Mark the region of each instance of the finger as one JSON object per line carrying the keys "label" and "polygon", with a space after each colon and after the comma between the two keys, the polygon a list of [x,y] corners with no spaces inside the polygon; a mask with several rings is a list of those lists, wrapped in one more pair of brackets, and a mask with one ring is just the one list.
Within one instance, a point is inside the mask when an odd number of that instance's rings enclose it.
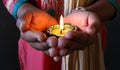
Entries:
{"label": "finger", "polygon": [[48,45],[51,47],[57,48],[58,41],[56,37],[54,36],[52,36],[48,38],[47,41]]}
{"label": "finger", "polygon": [[59,56],[65,56],[67,53],[67,49],[63,48],[62,48],[60,49],[59,50]]}
{"label": "finger", "polygon": [[65,56],[73,52],[74,51],[76,50],[69,48],[67,49],[63,48],[59,50],[59,56]]}
{"label": "finger", "polygon": [[62,58],[58,56],[54,57],[53,56],[54,61],[58,62],[61,61]]}
{"label": "finger", "polygon": [[88,21],[89,25],[86,30],[86,31],[89,35],[93,35],[97,33],[98,32],[99,32],[101,26],[101,22],[98,18],[94,13],[90,13],[88,17]]}
{"label": "finger", "polygon": [[19,18],[18,18],[17,22],[17,26],[20,30],[20,31],[24,32],[30,29],[30,24],[32,19],[32,15],[30,11],[29,13],[28,13],[23,16]]}
{"label": "finger", "polygon": [[29,42],[32,47],[38,50],[45,51],[43,50],[48,50],[50,48],[46,42],[40,42],[42,43],[38,42]]}
{"label": "finger", "polygon": [[73,41],[65,38],[64,37],[60,37],[58,40],[58,47],[61,49],[66,48],[64,49],[72,48],[73,44]]}
{"label": "finger", "polygon": [[[62,37],[58,39],[58,47],[61,49],[59,50],[63,49],[72,50],[74,51],[75,50],[85,49],[83,48],[87,45],[82,43],[81,43],[75,40],[72,40],[66,39],[63,37]],[[64,53],[64,52],[63,51],[63,53]]]}
{"label": "finger", "polygon": [[63,37],[59,37],[58,40],[58,47],[61,48],[65,48],[65,47],[68,43],[70,41],[67,40]]}
{"label": "finger", "polygon": [[88,34],[84,32],[80,31],[70,31],[66,33],[64,37],[64,38],[73,40],[80,43],[86,42],[90,39]]}
{"label": "finger", "polygon": [[[19,19],[16,21],[17,28],[18,27],[21,32],[24,32],[24,30],[23,31],[22,29],[26,22],[22,19],[21,18],[17,18]],[[29,30],[29,28],[29,26],[27,27],[28,29],[25,29],[25,30]]]}
{"label": "finger", "polygon": [[22,33],[21,32],[21,37],[27,41],[33,42],[37,41],[42,42],[46,41],[47,38],[45,34],[41,32],[35,32],[31,31],[27,31]]}
{"label": "finger", "polygon": [[68,54],[69,53],[71,53],[67,50],[70,49],[74,50],[75,49],[75,45],[71,44],[74,43],[69,40],[64,38],[65,37],[60,37],[58,40],[59,53],[59,56],[64,56]]}
{"label": "finger", "polygon": [[53,57],[58,56],[58,49],[54,48],[50,48],[47,50],[45,50],[45,53],[50,56]]}

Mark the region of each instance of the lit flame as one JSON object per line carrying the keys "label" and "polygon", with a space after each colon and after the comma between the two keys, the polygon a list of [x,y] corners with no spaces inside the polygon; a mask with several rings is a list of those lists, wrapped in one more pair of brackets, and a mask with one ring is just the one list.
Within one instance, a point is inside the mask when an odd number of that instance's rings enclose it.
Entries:
{"label": "lit flame", "polygon": [[60,19],[60,32],[61,34],[64,28],[63,16],[61,14]]}

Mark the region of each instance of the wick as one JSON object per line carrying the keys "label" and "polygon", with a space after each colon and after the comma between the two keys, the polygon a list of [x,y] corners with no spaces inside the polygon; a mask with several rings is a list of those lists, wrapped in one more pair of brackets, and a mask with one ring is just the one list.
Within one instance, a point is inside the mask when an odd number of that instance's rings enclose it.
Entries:
{"label": "wick", "polygon": [[65,28],[61,29],[60,28],[60,33],[61,35],[64,29],[65,31]]}
{"label": "wick", "polygon": [[60,29],[60,34],[62,34],[62,29]]}

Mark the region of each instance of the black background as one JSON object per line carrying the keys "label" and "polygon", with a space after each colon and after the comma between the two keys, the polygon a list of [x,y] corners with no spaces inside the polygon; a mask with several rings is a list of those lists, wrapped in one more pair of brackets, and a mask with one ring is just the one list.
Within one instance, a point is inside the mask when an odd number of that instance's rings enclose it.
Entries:
{"label": "black background", "polygon": [[18,67],[19,69],[18,58],[18,51],[17,42],[19,38],[19,32],[15,24],[15,20],[10,16],[12,15],[9,15],[5,8],[3,6],[1,0],[0,2],[0,70],[19,70]]}
{"label": "black background", "polygon": [[119,9],[116,17],[110,21],[108,21],[106,22],[107,32],[107,46],[106,46],[104,55],[105,57],[106,70],[120,70],[120,7]]}
{"label": "black background", "polygon": [[[0,2],[0,70],[18,70],[19,67],[18,62],[18,51],[17,42],[19,38],[19,31],[16,26],[15,23],[15,21],[7,11],[2,4],[2,2]],[[106,70],[120,70],[120,11],[118,15],[115,19],[114,19],[110,21],[106,22],[107,30],[107,45],[105,49],[105,60]]]}

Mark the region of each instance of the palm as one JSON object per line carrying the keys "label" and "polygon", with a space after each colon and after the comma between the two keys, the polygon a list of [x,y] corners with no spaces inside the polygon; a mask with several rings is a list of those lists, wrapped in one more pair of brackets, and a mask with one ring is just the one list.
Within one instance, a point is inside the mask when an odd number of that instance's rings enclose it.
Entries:
{"label": "palm", "polygon": [[89,45],[93,43],[94,39],[94,37],[99,28],[101,23],[100,21],[96,16],[96,15],[87,11],[82,11],[80,12],[76,12],[69,15],[64,18],[64,22],[67,23],[71,23],[71,24],[76,26],[81,30],[79,31],[71,31],[67,33],[66,33],[64,37],[60,37],[58,40],[58,46],[60,49],[60,55],[65,55],[70,53],[76,50],[80,50],[84,49]]}
{"label": "palm", "polygon": [[[64,18],[64,22],[67,23],[71,23],[72,25],[76,25],[79,29],[86,32],[90,34],[94,34],[96,31],[97,30],[99,29],[101,23],[100,22],[100,21],[96,15],[90,12],[86,11],[82,11],[80,12],[76,12],[69,15]],[[90,33],[90,31],[91,31],[91,32]]]}
{"label": "palm", "polygon": [[45,53],[53,57],[54,56],[57,54],[57,49],[55,49],[57,45],[57,39],[53,37],[47,37],[45,33],[42,32],[49,26],[55,24],[57,24],[57,22],[53,17],[46,13],[40,10],[35,10],[37,11],[33,11],[25,13],[23,16],[19,17],[17,21],[17,25],[21,31],[21,36],[24,40],[28,41],[29,44],[34,48],[38,50],[44,51]]}
{"label": "palm", "polygon": [[57,21],[51,16],[45,12],[40,10],[36,10],[38,11],[32,11],[25,14],[21,17],[18,19],[18,23],[19,23],[23,22],[24,24],[22,30],[24,31],[31,30],[37,32],[45,30],[48,26],[55,24],[57,24]]}

